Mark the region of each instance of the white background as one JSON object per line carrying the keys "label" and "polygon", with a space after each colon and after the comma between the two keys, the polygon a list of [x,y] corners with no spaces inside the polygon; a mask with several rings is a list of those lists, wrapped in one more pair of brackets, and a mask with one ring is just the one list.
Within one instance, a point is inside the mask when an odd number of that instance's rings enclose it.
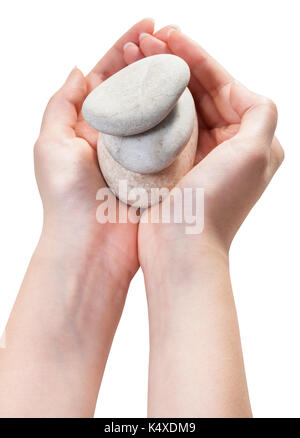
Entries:
{"label": "white background", "polygon": [[[86,73],[121,34],[136,21],[149,16],[156,19],[157,28],[170,23],[180,25],[183,31],[199,42],[224,65],[237,78],[255,91],[270,97],[277,103],[279,112],[278,136],[285,149],[286,157],[284,164],[236,237],[231,252],[231,272],[239,319],[250,394],[254,415],[260,417],[277,417],[300,416],[300,259],[299,170],[300,156],[299,133],[300,68],[299,53],[300,31],[299,22],[300,4],[298,0],[218,0],[201,1],[151,0],[147,1],[55,0],[1,1],[0,12],[0,39],[1,43],[0,94],[1,146],[0,173],[0,267],[0,330],[4,329],[7,319],[41,230],[42,210],[34,178],[32,150],[38,131],[43,110],[49,98],[63,82],[75,64]],[[148,336],[146,304],[142,275],[140,271],[132,283],[122,319],[117,332],[105,373],[95,416],[125,417],[146,415]]]}

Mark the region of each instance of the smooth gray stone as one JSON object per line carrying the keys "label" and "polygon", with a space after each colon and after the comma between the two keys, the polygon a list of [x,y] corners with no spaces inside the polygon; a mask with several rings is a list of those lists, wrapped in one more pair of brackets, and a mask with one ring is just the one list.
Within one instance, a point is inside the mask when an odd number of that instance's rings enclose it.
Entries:
{"label": "smooth gray stone", "polygon": [[144,58],[124,68],[103,82],[88,95],[83,104],[82,113],[88,124],[97,130],[107,134],[125,136],[138,134],[154,127],[166,117],[173,108],[189,82],[190,72],[188,65],[179,57],[169,54],[161,54]]}
{"label": "smooth gray stone", "polygon": [[108,151],[115,160],[123,167],[131,171],[142,174],[156,173],[168,167],[175,159],[187,143],[191,136],[194,124],[195,114],[194,102],[190,92],[187,87],[186,89],[169,115],[159,124],[153,128],[143,133],[128,137],[114,136],[102,134],[103,142]]}

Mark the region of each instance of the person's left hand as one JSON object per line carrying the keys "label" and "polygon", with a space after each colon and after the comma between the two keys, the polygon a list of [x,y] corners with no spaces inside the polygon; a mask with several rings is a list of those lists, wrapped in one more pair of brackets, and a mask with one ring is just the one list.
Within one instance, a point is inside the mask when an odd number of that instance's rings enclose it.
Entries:
{"label": "person's left hand", "polygon": [[[65,243],[87,252],[90,256],[102,254],[102,258],[109,271],[113,274],[115,279],[130,280],[138,268],[137,245],[137,225],[130,223],[122,224],[114,223],[98,224],[96,218],[96,211],[99,203],[96,199],[96,193],[102,187],[106,186],[100,172],[96,152],[97,131],[88,126],[81,114],[81,106],[87,94],[104,80],[126,66],[123,56],[123,47],[126,42],[133,41],[138,42],[140,34],[144,32],[153,33],[154,24],[151,19],[144,19],[135,25],[120,38],[85,78],[79,69],[75,68],[70,74],[62,88],[50,99],[44,115],[40,134],[35,146],[35,165],[36,177],[44,208],[44,230],[52,235],[54,239],[62,239]],[[120,209],[126,209],[125,205],[121,204]]]}

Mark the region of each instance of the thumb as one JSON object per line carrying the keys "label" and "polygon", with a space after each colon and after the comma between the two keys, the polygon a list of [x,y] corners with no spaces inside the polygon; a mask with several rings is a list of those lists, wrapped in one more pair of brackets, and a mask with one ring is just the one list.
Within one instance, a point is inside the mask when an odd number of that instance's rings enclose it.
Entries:
{"label": "thumb", "polygon": [[85,79],[81,71],[76,66],[71,72],[63,86],[53,95],[48,104],[45,111],[42,122],[40,135],[44,137],[60,138],[65,137],[72,138],[75,136],[74,127],[84,99],[87,93],[87,87]]}

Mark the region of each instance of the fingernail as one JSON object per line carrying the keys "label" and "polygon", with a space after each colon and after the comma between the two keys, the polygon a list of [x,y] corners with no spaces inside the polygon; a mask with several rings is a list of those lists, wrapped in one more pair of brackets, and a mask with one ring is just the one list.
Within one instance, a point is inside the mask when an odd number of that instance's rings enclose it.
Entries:
{"label": "fingernail", "polygon": [[148,20],[153,22],[154,25],[155,21],[154,18],[150,17],[145,17],[144,20]]}
{"label": "fingernail", "polygon": [[126,48],[130,46],[134,46],[136,45],[132,42],[128,42],[124,44],[123,48],[124,52]]}
{"label": "fingernail", "polygon": [[174,28],[170,28],[168,31],[167,36],[168,38],[171,34],[172,33],[176,31],[179,31],[179,29]]}
{"label": "fingernail", "polygon": [[171,24],[170,27],[171,29],[169,30],[173,29],[176,30],[180,32],[181,31],[181,27],[179,25]]}
{"label": "fingernail", "polygon": [[148,33],[141,33],[139,36],[139,41],[141,42],[144,37],[150,36],[150,34]]}

